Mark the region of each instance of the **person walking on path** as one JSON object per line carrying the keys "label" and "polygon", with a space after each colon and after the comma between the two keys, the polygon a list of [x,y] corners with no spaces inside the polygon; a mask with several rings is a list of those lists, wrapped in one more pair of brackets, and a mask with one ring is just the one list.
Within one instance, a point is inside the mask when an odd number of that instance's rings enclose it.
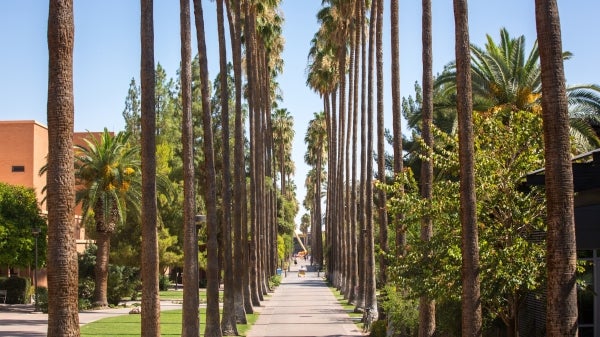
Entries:
{"label": "person walking on path", "polygon": [[335,297],[323,279],[318,277],[316,272],[307,273],[305,278],[295,277],[293,269],[275,291],[257,310],[260,314],[258,319],[248,332],[246,337],[289,336],[364,336],[360,328],[354,324],[352,320]]}

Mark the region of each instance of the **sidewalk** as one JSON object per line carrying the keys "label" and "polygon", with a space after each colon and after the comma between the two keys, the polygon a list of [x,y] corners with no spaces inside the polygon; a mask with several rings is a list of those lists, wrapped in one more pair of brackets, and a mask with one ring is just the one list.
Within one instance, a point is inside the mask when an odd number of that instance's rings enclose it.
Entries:
{"label": "sidewalk", "polygon": [[305,277],[298,277],[297,269],[305,263],[299,261],[299,265],[292,267],[291,271],[287,273],[287,277],[282,277],[282,283],[271,296],[261,303],[261,307],[255,309],[261,313],[257,321],[248,332],[247,337],[284,336],[325,336],[329,337],[348,336],[364,336],[359,328],[353,323],[351,319],[335,297],[322,278],[323,274],[318,277],[316,272],[311,271],[307,272]]}
{"label": "sidewalk", "polygon": [[[47,331],[48,315],[43,313],[33,313],[34,309],[32,305],[24,304],[0,304],[0,337],[19,337],[23,336],[32,337],[40,337],[47,336]],[[79,312],[79,316],[80,326],[104,318],[123,315],[127,315],[132,308],[130,307],[125,307],[113,309],[91,310]],[[161,310],[172,310],[181,308],[181,304],[177,304],[170,301],[161,301]]]}

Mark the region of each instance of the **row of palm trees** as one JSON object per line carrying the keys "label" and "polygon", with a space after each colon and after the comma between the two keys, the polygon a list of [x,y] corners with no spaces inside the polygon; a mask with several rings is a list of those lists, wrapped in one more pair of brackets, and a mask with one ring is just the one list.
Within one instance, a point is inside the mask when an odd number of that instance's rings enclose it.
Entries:
{"label": "row of palm trees", "polygon": [[[422,0],[423,77],[422,106],[411,122],[419,128],[425,151],[421,153],[420,192],[423,200],[431,200],[433,179],[433,134],[434,115],[440,117],[437,124],[445,120],[452,121],[445,130],[458,133],[460,172],[460,222],[462,226],[462,336],[477,336],[482,334],[481,296],[479,282],[479,249],[476,208],[474,157],[473,110],[483,111],[514,110],[535,111],[543,116],[546,171],[548,288],[547,293],[547,335],[552,336],[573,336],[577,334],[577,310],[575,292],[575,251],[570,136],[575,134],[579,151],[598,146],[597,115],[590,113],[599,106],[596,86],[566,88],[562,63],[569,54],[563,52],[560,40],[560,27],[556,0],[536,0],[536,20],[539,40],[526,58],[523,38],[511,39],[505,30],[501,30],[501,42],[498,46],[489,38],[485,50],[469,45],[467,0],[454,0],[454,15],[456,26],[456,62],[434,81],[432,69],[431,1]],[[384,155],[382,30],[383,0],[328,1],[317,16],[321,26],[314,36],[309,54],[307,84],[323,98],[323,113],[315,113],[305,137],[308,147],[305,161],[313,167],[306,181],[307,197],[304,203],[309,210],[313,235],[313,255],[319,265],[327,264],[327,276],[364,315],[364,319],[375,320],[378,311],[375,293],[375,217],[378,224],[380,258],[378,282],[386,284],[388,256],[403,257],[406,247],[406,231],[401,214],[389,219],[393,224],[395,239],[389,240],[385,189],[373,190],[373,177],[386,182],[386,164]],[[404,170],[398,75],[398,1],[391,0],[393,149],[393,171],[397,175]],[[422,295],[419,302],[419,336],[432,336],[435,331],[435,301]],[[420,239],[425,242],[431,239],[434,228],[431,216],[423,216]],[[321,210],[321,195],[324,187],[327,198],[324,219]],[[444,104],[434,105],[434,95],[447,97]],[[377,155],[374,154],[374,120],[377,128]],[[320,231],[323,224],[327,230],[324,245]],[[576,114],[569,117],[569,102]],[[374,198],[377,205],[377,215],[373,214]],[[377,160],[377,173],[373,167],[373,159]],[[357,129],[360,117],[360,144]],[[387,247],[390,241],[395,243],[395,247]]]}
{"label": "row of palm trees", "polygon": [[[181,54],[182,118],[181,122],[184,196],[184,285],[198,285],[198,271],[197,189],[204,191],[202,198],[205,205],[207,241],[207,303],[205,336],[237,335],[237,323],[246,321],[245,315],[261,302],[268,290],[268,278],[276,273],[278,231],[276,181],[279,172],[281,195],[293,197],[293,190],[289,187],[294,168],[289,164],[293,126],[289,113],[284,109],[275,110],[277,86],[275,79],[282,69],[281,53],[283,45],[281,34],[282,17],[278,11],[278,1],[261,2],[245,1],[217,1],[220,68],[220,133],[222,137],[222,187],[217,186],[214,123],[210,99],[202,1],[193,1],[199,63],[202,128],[201,135],[193,133],[191,54],[191,10],[189,1],[181,0]],[[48,256],[49,290],[49,336],[79,336],[77,309],[77,259],[71,227],[74,204],[74,155],[72,147],[73,109],[72,78],[73,0],[57,0],[50,3],[48,45],[50,50],[48,115],[50,148],[48,166],[49,242]],[[110,234],[117,221],[125,218],[114,203],[124,199],[113,195],[131,190],[131,184],[139,183],[141,187],[142,261],[142,336],[160,336],[160,305],[158,295],[157,179],[156,166],[156,77],[154,62],[153,1],[143,0],[141,4],[141,181],[131,180],[133,163],[108,170],[115,178],[108,186],[96,186],[99,192],[96,198],[85,199],[96,218],[103,252],[108,252]],[[182,336],[199,336],[199,318],[198,287],[186,286],[184,290]],[[203,180],[196,182],[194,159],[195,144],[199,139],[202,145]],[[230,98],[227,75],[227,49],[232,51],[234,89]],[[223,267],[225,288],[223,312],[221,317],[218,300],[220,272]],[[242,94],[248,102],[249,134],[244,131],[245,116],[242,107]],[[81,154],[110,142],[101,140],[77,151]],[[229,147],[231,137],[229,129],[230,110],[233,114],[233,152]],[[230,48],[226,46],[225,21],[229,24]],[[94,180],[84,176],[85,170],[78,170],[80,182]],[[249,158],[244,145],[245,136],[249,137]],[[109,262],[106,257],[106,263],[98,264],[97,268],[105,268]],[[219,261],[220,248],[226,261]],[[219,248],[218,235],[222,236],[223,242]],[[106,287],[99,286],[96,291],[106,291]],[[113,144],[123,144],[117,139],[113,139]],[[124,151],[136,151],[134,146]],[[115,138],[127,136],[120,133]]]}

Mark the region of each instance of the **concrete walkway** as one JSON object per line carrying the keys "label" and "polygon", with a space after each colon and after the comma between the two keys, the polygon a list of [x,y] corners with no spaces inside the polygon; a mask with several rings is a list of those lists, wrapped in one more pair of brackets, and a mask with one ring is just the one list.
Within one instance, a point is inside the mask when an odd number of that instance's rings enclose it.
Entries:
{"label": "concrete walkway", "polygon": [[[325,336],[329,337],[348,336],[363,336],[360,329],[356,326],[329,289],[322,277],[318,277],[316,272],[312,271],[306,272],[304,277],[298,277],[298,270],[303,261],[299,265],[293,267],[282,280],[281,285],[261,303],[261,306],[254,309],[261,314],[248,333],[247,337],[288,336]],[[0,304],[0,337],[42,337],[47,335],[47,314],[39,313],[33,313],[33,305]],[[129,314],[130,308],[124,308],[84,311],[79,313],[80,324],[83,325],[103,318]],[[181,304],[174,303],[169,301],[161,301],[161,310],[172,310],[181,308]]]}
{"label": "concrete walkway", "polygon": [[261,313],[257,321],[248,332],[247,337],[286,336],[325,336],[329,337],[346,336],[363,336],[362,332],[353,322],[321,277],[317,277],[317,272],[307,271],[305,277],[298,277],[297,266],[283,278],[280,286],[262,302],[261,307],[255,309]]}

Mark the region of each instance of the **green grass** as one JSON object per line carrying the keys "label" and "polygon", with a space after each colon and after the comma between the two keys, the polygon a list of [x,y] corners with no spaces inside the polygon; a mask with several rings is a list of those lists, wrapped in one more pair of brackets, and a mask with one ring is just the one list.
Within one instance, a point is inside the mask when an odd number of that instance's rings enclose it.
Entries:
{"label": "green grass", "polygon": [[[87,337],[116,336],[141,336],[141,315],[137,314],[126,314],[121,316],[107,318],[92,322],[81,327],[81,337]],[[176,310],[162,311],[160,317],[160,326],[161,336],[181,336],[182,314],[182,310]],[[251,325],[255,323],[259,315],[256,314],[247,315],[248,323],[247,325],[238,324],[238,332],[240,336],[245,336]],[[202,336],[204,330],[204,322],[205,308],[200,309],[200,331]]]}
{"label": "green grass", "polygon": [[341,293],[341,292],[334,287],[329,286],[330,289],[334,296],[342,306],[343,308],[351,318],[355,325],[361,329],[363,328],[363,324],[361,321],[363,314],[359,312],[359,313],[354,312],[355,306],[349,303],[348,302]]}
{"label": "green grass", "polygon": [[[181,290],[168,290],[166,291],[161,291],[159,292],[159,296],[160,300],[182,301],[183,299],[183,291]],[[200,303],[206,303],[206,289],[200,289],[199,292],[200,299]],[[223,298],[223,293],[224,292],[220,291],[219,296],[219,300],[222,304]]]}

